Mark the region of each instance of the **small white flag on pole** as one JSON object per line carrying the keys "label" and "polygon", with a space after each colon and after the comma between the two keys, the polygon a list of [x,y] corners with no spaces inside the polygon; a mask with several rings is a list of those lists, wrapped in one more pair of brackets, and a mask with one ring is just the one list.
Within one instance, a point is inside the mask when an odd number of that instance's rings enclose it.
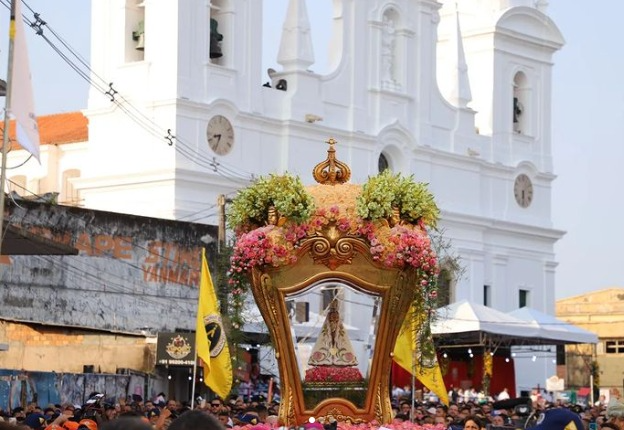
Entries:
{"label": "small white flag on pole", "polygon": [[17,0],[15,11],[14,54],[12,72],[8,84],[11,88],[11,97],[9,111],[16,120],[16,133],[18,143],[27,151],[40,161],[40,142],[37,121],[35,114],[31,75],[30,71],[26,39],[21,12],[21,0]]}

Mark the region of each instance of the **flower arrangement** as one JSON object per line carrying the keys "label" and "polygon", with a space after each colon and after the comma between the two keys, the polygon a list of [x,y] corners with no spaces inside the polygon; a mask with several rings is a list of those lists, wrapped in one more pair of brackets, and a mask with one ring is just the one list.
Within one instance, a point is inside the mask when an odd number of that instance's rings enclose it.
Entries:
{"label": "flower arrangement", "polygon": [[294,264],[297,260],[295,252],[299,240],[306,236],[309,226],[290,223],[283,227],[271,225],[261,227],[239,235],[230,259],[229,282],[230,286],[235,289],[243,289],[245,284],[247,274],[256,266],[268,266],[277,267],[288,264]]}
{"label": "flower arrangement", "polygon": [[[329,186],[312,187],[309,194],[303,187],[298,179],[290,175],[272,176],[260,180],[237,196],[230,212],[230,225],[238,229],[238,237],[232,253],[229,284],[234,288],[241,288],[247,275],[253,267],[266,266],[276,267],[297,263],[296,251],[300,240],[333,224],[340,232],[364,238],[369,242],[371,254],[374,260],[389,268],[414,268],[419,270],[421,288],[433,287],[438,273],[437,257],[425,228],[426,223],[435,225],[439,211],[425,185],[416,183],[411,179],[385,172],[370,179],[364,187],[344,185],[345,190]],[[395,204],[400,204],[400,217],[407,222],[390,225],[386,222],[379,222],[380,218],[392,217]],[[266,225],[272,207],[280,208],[279,213],[287,218],[282,222]],[[324,205],[315,209],[314,199]],[[286,184],[283,190],[277,190],[278,184]],[[289,191],[294,194],[292,198],[288,198]],[[251,231],[253,225],[262,225]]]}
{"label": "flower arrangement", "polygon": [[[345,184],[338,186],[318,185],[306,189],[297,177],[287,174],[261,178],[248,188],[241,191],[234,200],[229,213],[229,225],[237,231],[237,238],[230,261],[229,282],[234,298],[242,299],[242,294],[247,288],[248,276],[253,267],[278,267],[295,263],[300,242],[332,225],[342,234],[361,238],[367,241],[373,260],[388,268],[416,268],[419,288],[415,289],[415,298],[421,311],[435,310],[437,294],[438,258],[425,227],[435,226],[439,215],[439,210],[425,184],[414,182],[413,177],[402,177],[385,170],[382,174],[370,178],[364,186]],[[274,208],[279,214],[279,220],[269,219]]]}
{"label": "flower arrangement", "polygon": [[426,273],[437,274],[437,256],[435,252],[431,247],[431,242],[426,232],[418,226],[397,225],[393,227],[382,227],[377,229],[372,235],[371,240],[371,252],[374,260],[382,262],[387,267],[394,267],[398,268],[411,267],[423,270]]}
{"label": "flower arrangement", "polygon": [[[397,420],[391,423],[381,424],[375,421],[368,423],[355,424],[350,422],[337,422],[337,430],[374,430],[382,428],[393,430],[445,430],[446,426],[439,424],[435,425],[431,424],[424,424],[422,425],[408,421],[401,422]],[[271,430],[276,427],[268,424],[257,424],[255,425],[237,425],[233,427],[233,430]],[[320,428],[318,427],[313,427],[309,424],[301,426],[306,429]]]}
{"label": "flower arrangement", "polygon": [[399,174],[393,174],[390,170],[386,170],[381,173],[368,179],[363,186],[361,194],[357,199],[357,213],[365,220],[389,219],[393,217],[393,209],[398,208],[401,219],[411,223],[420,223],[435,228],[439,217],[439,210],[432,195],[427,188],[427,184],[414,181],[413,176],[403,177]]}
{"label": "flower arrangement", "polygon": [[236,231],[247,231],[265,225],[268,221],[269,208],[273,207],[279,216],[292,222],[300,223],[308,220],[314,208],[314,202],[311,195],[307,191],[298,177],[287,173],[283,175],[272,174],[267,177],[261,177],[250,186],[240,191],[229,208],[228,219],[229,226]]}
{"label": "flower arrangement", "polygon": [[343,383],[358,382],[363,380],[361,373],[357,367],[319,366],[314,366],[307,369],[305,375],[305,383],[314,382],[326,382]]}

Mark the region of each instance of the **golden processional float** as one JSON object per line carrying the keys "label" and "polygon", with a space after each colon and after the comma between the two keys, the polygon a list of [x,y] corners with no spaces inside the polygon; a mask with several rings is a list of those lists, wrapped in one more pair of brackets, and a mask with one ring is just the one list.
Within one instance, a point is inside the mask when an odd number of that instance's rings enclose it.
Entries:
{"label": "golden processional float", "polygon": [[[435,227],[439,211],[425,184],[386,171],[369,178],[364,185],[348,184],[351,173],[349,167],[336,159],[335,140],[330,138],[327,159],[314,168],[313,175],[318,185],[304,187],[299,178],[289,174],[264,177],[239,193],[232,203],[228,216],[230,226],[236,230],[237,239],[231,260],[230,281],[234,291],[241,292],[246,282],[250,283],[255,300],[270,333],[279,369],[281,397],[279,420],[284,425],[299,425],[314,419],[322,423],[337,421],[390,423],[392,416],[389,385],[394,346],[405,316],[428,320],[435,306],[438,263],[425,227]],[[304,303],[316,325],[297,318],[293,309]],[[406,315],[413,304],[418,316]],[[309,333],[301,332],[307,326],[317,328]]]}

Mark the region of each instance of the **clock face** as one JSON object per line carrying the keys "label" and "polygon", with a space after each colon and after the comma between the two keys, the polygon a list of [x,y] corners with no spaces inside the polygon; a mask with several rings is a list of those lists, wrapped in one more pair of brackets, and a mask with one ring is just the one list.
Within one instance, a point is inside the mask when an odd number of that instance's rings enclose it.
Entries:
{"label": "clock face", "polygon": [[227,155],[231,150],[234,143],[234,131],[232,125],[228,119],[221,115],[213,116],[208,123],[207,130],[207,140],[210,147],[217,155]]}
{"label": "clock face", "polygon": [[526,208],[531,204],[533,196],[533,186],[531,180],[526,174],[521,174],[516,177],[514,185],[514,194],[516,201],[521,207]]}

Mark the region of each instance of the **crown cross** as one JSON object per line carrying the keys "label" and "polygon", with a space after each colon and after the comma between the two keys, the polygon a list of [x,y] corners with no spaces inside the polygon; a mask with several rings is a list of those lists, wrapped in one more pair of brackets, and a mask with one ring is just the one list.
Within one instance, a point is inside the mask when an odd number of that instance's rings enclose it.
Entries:
{"label": "crown cross", "polygon": [[320,184],[327,184],[332,185],[345,183],[350,179],[351,171],[348,165],[336,159],[336,151],[334,147],[338,142],[333,138],[329,138],[326,142],[329,146],[327,158],[326,160],[316,165],[313,170],[313,178]]}

